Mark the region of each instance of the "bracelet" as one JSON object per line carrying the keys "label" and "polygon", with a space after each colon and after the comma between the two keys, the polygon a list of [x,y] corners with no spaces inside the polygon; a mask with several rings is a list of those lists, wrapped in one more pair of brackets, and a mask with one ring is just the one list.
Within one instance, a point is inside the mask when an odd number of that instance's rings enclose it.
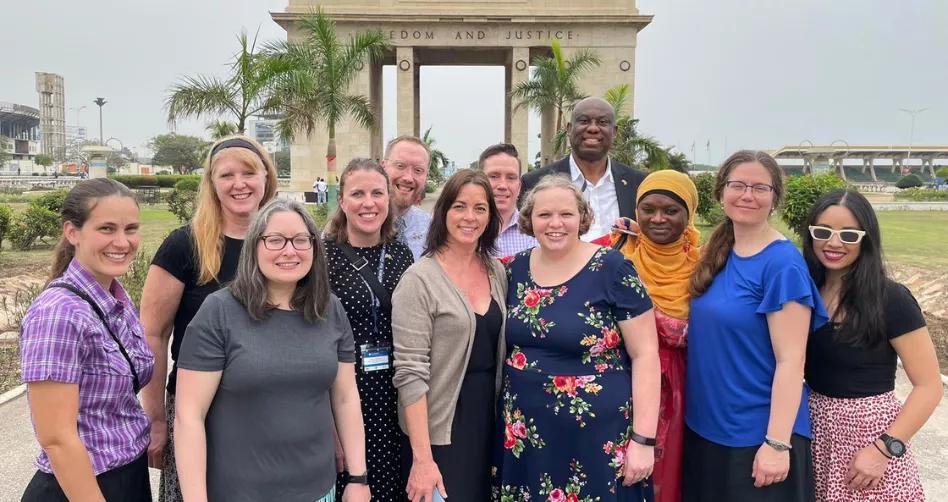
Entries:
{"label": "bracelet", "polygon": [[629,439],[637,443],[645,446],[649,446],[653,447],[656,446],[657,442],[655,438],[651,438],[640,435],[632,431]]}
{"label": "bracelet", "polygon": [[875,440],[873,441],[872,442],[873,446],[884,456],[889,459],[890,459],[894,458],[881,448],[880,448],[878,444]]}
{"label": "bracelet", "polygon": [[770,438],[765,436],[765,444],[766,444],[777,451],[780,452],[788,451],[792,449],[792,444]]}

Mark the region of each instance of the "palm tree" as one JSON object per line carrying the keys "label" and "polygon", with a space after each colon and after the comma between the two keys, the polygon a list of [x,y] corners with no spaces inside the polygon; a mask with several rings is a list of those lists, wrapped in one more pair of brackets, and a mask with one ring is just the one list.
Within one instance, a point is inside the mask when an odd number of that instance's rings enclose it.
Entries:
{"label": "palm tree", "polygon": [[667,150],[663,148],[658,140],[649,136],[640,135],[636,128],[638,121],[623,111],[630,97],[630,89],[627,83],[608,89],[604,98],[613,108],[616,112],[616,120],[617,130],[610,153],[610,157],[626,165],[642,165],[651,171],[669,168],[669,158],[671,147]]}
{"label": "palm tree", "polygon": [[385,35],[379,29],[356,33],[343,43],[337,38],[335,22],[318,9],[304,16],[298,23],[299,32],[304,36],[301,42],[277,42],[269,45],[268,50],[276,60],[284,61],[290,70],[281,77],[277,88],[284,101],[282,107],[283,116],[276,124],[277,133],[286,140],[292,140],[297,133],[312,134],[320,122],[328,128],[327,164],[328,198],[331,207],[336,204],[336,125],[346,117],[350,117],[367,129],[376,125],[368,97],[349,93],[349,87],[365,64],[380,57],[391,47]]}
{"label": "palm tree", "polygon": [[[568,59],[564,57],[560,44],[556,39],[551,42],[552,57],[539,57],[534,59],[533,64],[535,68],[530,79],[515,86],[510,95],[519,100],[516,110],[524,106],[540,111],[549,107],[555,111],[555,135],[563,130],[564,114],[573,108],[575,103],[587,96],[579,91],[578,80],[584,72],[598,66],[601,60],[591,52],[584,50],[578,52]],[[561,140],[559,145],[555,145],[556,155],[563,154],[565,142]]]}
{"label": "palm tree", "polygon": [[215,121],[210,123],[206,126],[205,130],[209,132],[212,140],[216,141],[220,139],[237,133],[237,128],[235,124],[225,121]]}
{"label": "palm tree", "polygon": [[422,140],[428,147],[430,152],[429,171],[429,178],[438,183],[444,180],[444,176],[442,168],[447,167],[449,160],[442,151],[434,147],[436,140],[430,135],[431,131],[430,126],[423,135]]}
{"label": "palm tree", "polygon": [[256,35],[251,42],[246,32],[242,31],[237,36],[240,48],[232,59],[230,76],[224,80],[211,76],[201,75],[184,78],[170,88],[165,104],[168,114],[168,122],[173,125],[178,119],[191,117],[229,115],[233,118],[237,133],[244,134],[247,119],[253,115],[277,110],[280,102],[278,95],[271,92],[274,79],[287,69],[278,62],[256,51]]}

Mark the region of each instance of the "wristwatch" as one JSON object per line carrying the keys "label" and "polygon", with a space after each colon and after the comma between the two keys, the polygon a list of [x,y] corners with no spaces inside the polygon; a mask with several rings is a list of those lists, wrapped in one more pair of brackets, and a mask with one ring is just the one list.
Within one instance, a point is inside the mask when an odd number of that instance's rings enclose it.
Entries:
{"label": "wristwatch", "polygon": [[355,475],[349,474],[347,483],[351,483],[367,485],[369,484],[368,475],[367,471],[359,475]]}
{"label": "wristwatch", "polygon": [[907,448],[904,442],[896,438],[885,433],[880,435],[879,439],[883,441],[888,452],[892,457],[897,458],[902,457],[905,453]]}
{"label": "wristwatch", "polygon": [[646,446],[654,447],[657,443],[655,438],[651,438],[640,435],[632,431],[629,439],[639,444]]}

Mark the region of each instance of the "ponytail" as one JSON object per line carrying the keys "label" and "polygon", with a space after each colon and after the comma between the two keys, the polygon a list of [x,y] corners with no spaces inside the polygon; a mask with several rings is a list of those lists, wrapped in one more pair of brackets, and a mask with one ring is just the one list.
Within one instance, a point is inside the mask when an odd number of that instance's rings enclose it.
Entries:
{"label": "ponytail", "polygon": [[710,286],[716,276],[725,265],[735,242],[733,221],[726,217],[724,221],[718,225],[707,242],[702,248],[702,256],[691,277],[689,285],[689,290],[692,298],[703,295]]}
{"label": "ponytail", "polygon": [[50,274],[47,281],[47,285],[64,274],[75,254],[75,248],[63,234],[54,249],[53,263]]}

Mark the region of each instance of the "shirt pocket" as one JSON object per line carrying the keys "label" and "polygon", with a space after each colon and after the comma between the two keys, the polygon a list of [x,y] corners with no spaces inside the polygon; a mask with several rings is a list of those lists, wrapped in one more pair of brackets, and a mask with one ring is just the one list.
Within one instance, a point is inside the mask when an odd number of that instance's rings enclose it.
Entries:
{"label": "shirt pocket", "polygon": [[90,335],[90,340],[91,344],[88,358],[83,369],[84,373],[88,373],[106,376],[126,377],[130,379],[132,374],[129,363],[122,354],[117,344],[108,333],[96,332]]}

